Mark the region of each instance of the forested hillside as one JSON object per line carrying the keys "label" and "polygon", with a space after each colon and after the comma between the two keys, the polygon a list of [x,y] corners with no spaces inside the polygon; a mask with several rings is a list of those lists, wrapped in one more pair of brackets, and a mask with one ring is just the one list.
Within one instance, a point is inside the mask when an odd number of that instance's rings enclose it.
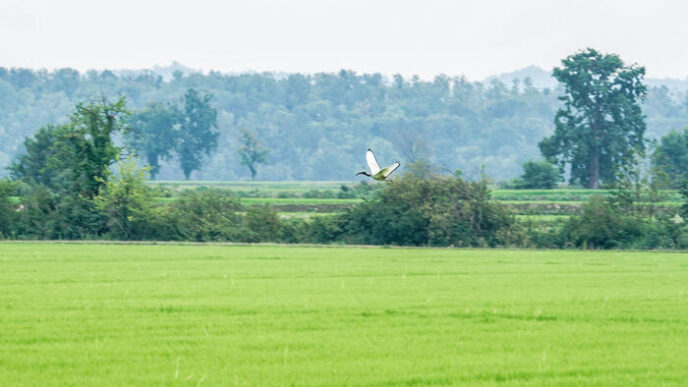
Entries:
{"label": "forested hillside", "polygon": [[[18,153],[23,152],[23,139],[45,124],[65,122],[78,102],[122,96],[126,97],[128,110],[137,110],[152,102],[179,102],[189,88],[214,95],[210,103],[217,109],[218,147],[205,161],[202,169],[192,174],[191,179],[218,180],[249,179],[252,173],[242,163],[239,153],[241,132],[247,129],[256,134],[259,142],[268,150],[268,164],[259,166],[257,179],[286,180],[351,180],[364,164],[364,152],[369,147],[375,149],[382,164],[398,160],[405,164],[415,159],[426,159],[446,170],[461,169],[466,177],[477,176],[482,165],[488,175],[498,180],[517,177],[524,161],[541,158],[537,142],[553,132],[553,115],[559,105],[560,89],[535,88],[528,78],[508,85],[496,79],[484,84],[456,77],[438,76],[432,81],[342,71],[336,74],[301,75],[194,73],[177,72],[168,80],[151,71],[116,73],[110,71],[79,73],[68,68],[50,72],[0,68],[0,176],[7,174],[6,168]],[[647,117],[648,137],[657,138],[672,128],[688,127],[688,107],[682,93],[662,86],[650,88],[643,108]],[[181,179],[184,175],[175,160],[163,161],[158,179]]]}

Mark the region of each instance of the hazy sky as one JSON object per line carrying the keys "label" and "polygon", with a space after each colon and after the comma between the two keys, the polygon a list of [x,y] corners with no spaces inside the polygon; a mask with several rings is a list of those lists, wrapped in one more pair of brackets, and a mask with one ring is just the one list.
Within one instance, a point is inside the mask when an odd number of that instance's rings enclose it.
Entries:
{"label": "hazy sky", "polygon": [[436,74],[465,75],[472,81],[493,74],[515,70],[532,64],[549,69],[572,52],[588,46],[620,54],[624,60],[646,66],[650,77],[686,78],[688,74],[688,52],[684,45],[688,40],[688,1],[583,0],[579,1],[535,0],[526,1],[502,0],[453,1],[445,0],[295,0],[197,1],[0,0],[0,66],[11,67],[98,69],[144,68],[168,64],[175,60],[193,68],[226,72],[247,70],[301,72],[336,71],[343,68],[364,72],[415,74],[428,79]]}

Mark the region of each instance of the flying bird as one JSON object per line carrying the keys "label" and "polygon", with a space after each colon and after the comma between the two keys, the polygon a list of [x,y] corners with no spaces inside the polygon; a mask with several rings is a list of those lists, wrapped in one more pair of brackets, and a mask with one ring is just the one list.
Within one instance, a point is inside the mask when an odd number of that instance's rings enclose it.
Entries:
{"label": "flying bird", "polygon": [[362,174],[370,177],[376,180],[382,181],[386,180],[388,176],[397,169],[401,165],[398,161],[389,166],[381,169],[376,159],[374,154],[371,149],[368,149],[366,153],[366,159],[370,172],[362,171],[355,175],[360,175]]}

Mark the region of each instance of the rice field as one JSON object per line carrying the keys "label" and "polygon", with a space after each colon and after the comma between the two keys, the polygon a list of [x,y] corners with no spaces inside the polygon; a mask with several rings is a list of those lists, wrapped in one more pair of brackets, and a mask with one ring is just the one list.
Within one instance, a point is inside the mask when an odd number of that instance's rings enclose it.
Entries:
{"label": "rice field", "polygon": [[653,252],[538,251],[335,247],[110,244],[0,243],[0,379],[3,385],[376,385],[573,385],[683,385],[688,378],[688,254]]}

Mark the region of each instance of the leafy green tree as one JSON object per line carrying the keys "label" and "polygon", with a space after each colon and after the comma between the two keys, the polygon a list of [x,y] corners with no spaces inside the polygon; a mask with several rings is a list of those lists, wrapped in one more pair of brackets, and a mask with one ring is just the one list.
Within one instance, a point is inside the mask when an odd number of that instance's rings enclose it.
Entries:
{"label": "leafy green tree", "polygon": [[652,165],[654,177],[661,181],[666,182],[671,188],[678,188],[681,183],[688,178],[688,127],[681,130],[673,130],[661,138],[660,142],[652,156]]}
{"label": "leafy green tree", "polygon": [[130,240],[151,237],[148,226],[159,216],[155,212],[155,198],[151,189],[146,184],[148,168],[138,168],[135,159],[130,158],[118,162],[118,173],[114,174],[101,188],[99,193],[94,199],[97,209],[105,215],[109,234],[116,239]]}
{"label": "leafy green tree", "polygon": [[71,193],[77,193],[86,198],[93,198],[107,179],[110,173],[109,168],[115,161],[120,152],[120,148],[115,145],[112,137],[114,133],[122,131],[125,127],[125,119],[128,113],[125,99],[121,98],[113,103],[109,103],[105,100],[99,103],[78,104],[75,111],[70,118],[68,129],[56,143],[58,160],[54,160],[60,169],[70,171]]}
{"label": "leafy green tree", "polygon": [[159,163],[161,159],[169,159],[174,151],[177,142],[178,134],[179,111],[176,106],[159,103],[149,103],[145,108],[133,114],[130,118],[129,123],[131,127],[127,134],[127,141],[129,146],[146,158],[147,163],[151,166],[150,173],[153,180],[155,179],[160,169]]}
{"label": "leafy green tree", "polygon": [[123,130],[125,117],[128,113],[125,107],[125,99],[121,98],[112,104],[104,101],[98,103],[78,104],[68,123],[57,126],[49,125],[40,129],[33,138],[26,138],[25,143],[26,152],[17,158],[10,168],[13,176],[32,184],[44,185],[54,190],[82,196],[89,199],[94,197],[109,174],[109,167],[115,160],[121,150],[114,145],[112,134]]}
{"label": "leafy green tree", "polygon": [[18,156],[9,168],[12,177],[23,180],[27,183],[35,185],[42,185],[52,188],[57,188],[58,184],[57,180],[60,172],[55,166],[56,149],[55,145],[61,136],[67,129],[50,124],[40,128],[32,137],[26,137],[24,141],[25,153]]}
{"label": "leafy green tree", "polygon": [[557,183],[560,179],[560,173],[557,167],[546,161],[537,162],[533,161],[528,161],[523,164],[523,173],[517,182],[515,187],[522,189],[551,189],[556,187]]}
{"label": "leafy green tree", "polygon": [[562,66],[554,69],[553,76],[564,85],[566,94],[559,99],[565,104],[555,115],[555,133],[538,144],[543,155],[563,169],[566,164],[571,164],[571,183],[580,183],[590,188],[597,188],[600,181],[614,182],[614,169],[620,165],[631,161],[634,153],[643,153],[645,145],[644,134],[646,126],[640,105],[646,94],[646,88],[643,82],[645,68],[634,65],[626,66],[619,56],[614,54],[605,55],[591,48],[574,54],[562,60]]}
{"label": "leafy green tree", "polygon": [[202,162],[203,154],[209,155],[217,146],[217,141],[220,134],[213,128],[217,129],[217,110],[210,105],[212,95],[208,94],[201,96],[198,92],[193,89],[188,89],[183,99],[183,105],[181,110],[180,119],[179,135],[176,150],[182,170],[186,179],[188,180],[192,172],[202,167]]}
{"label": "leafy green tree", "polygon": [[252,180],[255,180],[257,173],[258,164],[266,164],[268,161],[269,150],[261,145],[255,133],[246,129],[242,129],[240,137],[241,145],[238,151],[241,157],[241,164],[247,166],[251,174]]}
{"label": "leafy green tree", "polygon": [[109,167],[115,160],[120,150],[114,144],[112,135],[124,128],[124,120],[127,113],[124,98],[112,103],[104,101],[98,103],[78,104],[68,123],[57,126],[47,126],[41,129],[34,138],[26,140],[26,153],[18,158],[11,168],[13,175],[29,183],[37,194],[30,197],[27,203],[23,224],[42,230],[38,237],[60,239],[81,239],[94,237],[103,231],[104,219],[96,209],[93,200],[110,174]]}

